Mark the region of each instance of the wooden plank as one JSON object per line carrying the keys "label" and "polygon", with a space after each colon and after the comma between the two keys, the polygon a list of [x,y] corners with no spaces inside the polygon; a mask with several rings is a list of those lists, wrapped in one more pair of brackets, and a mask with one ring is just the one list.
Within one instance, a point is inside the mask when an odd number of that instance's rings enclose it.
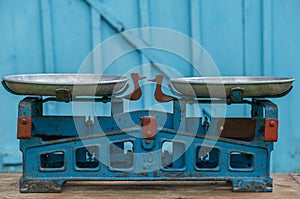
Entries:
{"label": "wooden plank", "polygon": [[[202,41],[201,32],[201,23],[200,8],[201,0],[190,0],[190,22],[191,22],[190,26],[191,32],[191,36],[194,41],[199,43]],[[201,60],[203,59],[196,50],[194,45],[191,45],[191,51],[192,51],[191,55],[192,59],[191,59],[194,66],[192,70],[191,72],[192,72],[191,76],[199,76],[199,74],[194,68],[201,67],[203,67],[203,64],[201,64]],[[203,54],[201,53],[200,53],[201,56]],[[198,69],[200,72],[200,68]]]}
{"label": "wooden plank", "polygon": [[186,181],[162,182],[163,181],[153,182],[124,181],[118,182],[114,181],[94,182],[69,182],[63,186],[63,193],[38,193],[30,194],[32,193],[23,194],[19,193],[19,180],[20,174],[0,174],[0,185],[1,197],[6,199],[17,198],[22,198],[27,199],[36,198],[45,199],[58,198],[62,199],[69,198],[75,199],[80,198],[104,198],[108,199],[123,198],[148,198],[161,199],[162,197],[166,199],[183,198],[200,198],[204,199],[213,198],[219,199],[224,198],[237,198],[242,199],[247,198],[266,199],[264,198],[275,199],[281,199],[283,195],[285,198],[294,199],[299,198],[300,194],[299,190],[300,186],[295,179],[295,175],[283,174],[274,174],[274,189],[272,193],[251,193],[231,192],[231,189],[228,183],[224,182],[190,182]]}
{"label": "wooden plank", "polygon": [[141,38],[134,35],[130,32],[126,32],[122,32],[124,31],[127,28],[122,24],[125,24],[114,15],[111,12],[103,3],[99,2],[99,0],[85,0],[86,4],[87,3],[101,14],[105,19],[113,28],[117,33],[121,32],[124,33],[120,35],[134,48],[137,49],[141,53],[150,61],[152,66],[153,66],[161,72],[162,72],[167,79],[171,79],[171,77],[168,73],[168,71],[158,65],[157,63],[162,63],[157,57],[147,51],[143,51],[142,49],[148,48],[152,46],[150,46]]}
{"label": "wooden plank", "polygon": [[[151,26],[157,27],[161,27],[172,31],[176,31],[187,36],[191,36],[190,21],[190,0],[183,1],[165,0],[163,2],[163,6],[161,0],[150,0],[150,6]],[[182,40],[184,39],[176,40],[178,39],[177,35],[172,33],[163,40],[163,43],[167,42],[169,47],[163,47],[172,51],[178,51],[174,49],[176,48],[181,49],[180,55],[178,56],[169,51],[162,51],[152,52],[159,57],[162,65],[168,66],[174,69],[178,72],[178,75],[172,74],[173,78],[181,75],[184,76],[191,76],[191,69],[189,61],[186,61],[185,58],[190,59],[191,57],[191,48],[188,40]],[[158,43],[162,43],[162,41],[158,41],[161,36],[159,34],[155,37],[152,36],[154,44]],[[171,50],[172,46],[176,47]]]}
{"label": "wooden plank", "polygon": [[262,45],[262,23],[261,16],[262,18],[261,7],[261,0],[243,0],[243,58],[244,59],[243,64],[243,74],[250,76],[257,76],[263,74],[262,51],[261,47]]}
{"label": "wooden plank", "polygon": [[42,47],[41,42],[42,40],[40,32],[41,28],[41,24],[39,12],[39,4],[35,1],[30,1],[25,4],[18,1],[14,1],[13,13],[14,20],[13,24],[14,28],[14,32],[10,33],[14,35],[15,49],[15,58],[16,68],[17,70],[13,73],[38,73],[42,72],[41,64],[43,64],[42,57],[43,57],[42,52]]}
{"label": "wooden plank", "polygon": [[[140,0],[139,3],[140,27],[142,28],[151,26],[150,25],[149,18],[149,0]],[[141,57],[142,71],[141,71],[143,76],[148,76],[146,77],[151,78],[152,73],[151,66],[149,59],[146,57],[141,53]],[[152,101],[152,91],[151,87],[148,86],[143,88],[144,93],[142,94],[144,95],[142,103],[143,108],[150,107],[153,102]],[[149,31],[145,31],[144,34],[141,35],[141,39],[147,42],[147,43],[151,43],[150,40],[150,33]]]}
{"label": "wooden plank", "polygon": [[54,61],[53,41],[52,28],[51,9],[50,1],[46,0],[41,0],[40,3],[41,16],[42,24],[42,28],[43,48],[43,54],[44,64],[43,68],[45,73],[51,73],[55,72]]}
{"label": "wooden plank", "polygon": [[13,74],[16,70],[17,72],[16,59],[16,38],[15,40],[16,34],[16,20],[15,13],[16,8],[15,6],[16,2],[13,0],[9,1],[0,1],[0,9],[1,7],[0,16],[0,25],[1,29],[6,31],[1,31],[0,44],[1,42],[0,51],[0,66],[1,64],[0,71],[1,75],[6,75]]}
{"label": "wooden plank", "polygon": [[101,39],[101,17],[99,13],[93,8],[91,8],[91,23],[92,45],[92,49],[96,49],[91,53],[93,53],[93,57],[92,72],[95,73],[103,73],[103,70],[101,60],[101,50],[98,46],[98,48],[96,48],[99,43],[100,45]]}
{"label": "wooden plank", "polygon": [[[52,14],[53,34],[55,58],[56,70],[60,73],[77,73],[79,68],[83,61],[91,50],[90,9],[85,2],[79,1],[51,1]],[[89,64],[89,70],[91,67]]]}
{"label": "wooden plank", "polygon": [[[201,4],[203,8],[201,9],[203,18],[202,21],[202,34],[203,42],[202,44],[206,49],[212,58],[214,60],[222,75],[243,75],[243,70],[242,66],[243,62],[243,46],[242,42],[243,37],[242,26],[242,12],[241,1],[229,0],[225,1],[209,0],[202,0]],[[229,9],[224,9],[226,7]]]}
{"label": "wooden plank", "polygon": [[300,184],[300,174],[291,174],[292,177],[299,186]]}
{"label": "wooden plank", "polygon": [[117,32],[121,32],[125,30],[125,28],[122,22],[118,20],[115,16],[111,14],[111,12],[108,8],[104,6],[105,5],[98,0],[85,0],[86,4],[87,3],[99,12],[105,19]]}
{"label": "wooden plank", "polygon": [[245,5],[246,7],[245,1],[247,0],[243,0],[241,1],[242,3],[242,43],[243,59],[242,63],[243,61],[242,68],[243,68],[242,75],[246,75],[246,16],[245,9],[246,11]]}
{"label": "wooden plank", "polygon": [[262,0],[263,6],[263,52],[263,75],[271,75],[273,74],[272,67],[273,63],[272,58],[272,47],[273,49],[272,40],[272,0],[264,0],[263,2]]}

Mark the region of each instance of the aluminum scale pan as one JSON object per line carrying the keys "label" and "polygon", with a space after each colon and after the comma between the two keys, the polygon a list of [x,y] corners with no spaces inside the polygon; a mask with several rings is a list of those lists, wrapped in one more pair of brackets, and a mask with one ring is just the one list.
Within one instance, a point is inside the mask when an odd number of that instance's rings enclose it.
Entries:
{"label": "aluminum scale pan", "polygon": [[288,91],[292,88],[292,84],[295,79],[294,78],[280,77],[254,76],[223,76],[221,77],[199,77],[179,78],[175,78],[170,80],[174,88],[180,93],[184,96],[191,96],[201,98],[223,98],[225,93],[227,98],[231,90],[231,89],[239,87],[244,89],[244,97],[252,98],[253,97],[280,97],[288,93]]}
{"label": "aluminum scale pan", "polygon": [[129,78],[118,76],[113,75],[95,74],[23,74],[21,75],[15,75],[7,76],[3,78],[3,82],[10,92],[21,95],[28,95],[51,96],[56,96],[56,89],[63,88],[67,88],[71,90],[73,96],[109,96],[113,94],[122,90],[125,86]]}

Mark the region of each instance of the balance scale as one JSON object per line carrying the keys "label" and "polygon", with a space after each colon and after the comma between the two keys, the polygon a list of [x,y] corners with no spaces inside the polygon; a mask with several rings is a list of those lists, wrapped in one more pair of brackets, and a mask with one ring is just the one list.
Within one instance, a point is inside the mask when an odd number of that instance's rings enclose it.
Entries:
{"label": "balance scale", "polygon": [[[139,99],[142,94],[137,81],[144,78],[133,72],[132,77],[134,88],[132,93],[124,96],[125,91],[129,88],[128,78],[112,75],[78,74],[47,74],[15,75],[4,77],[2,82],[4,87],[11,93],[29,96],[20,101],[18,111],[17,135],[20,140],[20,149],[23,154],[23,174],[20,180],[20,192],[61,192],[63,184],[68,181],[169,181],[173,180],[204,181],[224,181],[231,182],[233,191],[258,192],[267,192],[272,191],[272,179],[270,175],[270,160],[273,143],[277,141],[278,135],[278,111],[277,106],[266,98],[280,97],[286,95],[292,88],[293,78],[267,77],[200,77],[171,79],[168,85],[174,96],[165,95],[161,90],[162,76],[158,75],[154,80],[157,84],[154,95],[156,100],[160,103],[171,101],[173,108],[173,112],[165,112],[146,110],[124,112],[124,101],[129,100],[134,101]],[[82,116],[44,115],[42,105],[50,101],[54,101],[61,104],[79,102],[111,103],[111,116],[99,115],[92,120]],[[223,118],[198,116],[188,117],[186,113],[187,104],[211,105],[222,104],[229,106],[233,104],[246,104],[251,106],[251,117],[239,117]]]}

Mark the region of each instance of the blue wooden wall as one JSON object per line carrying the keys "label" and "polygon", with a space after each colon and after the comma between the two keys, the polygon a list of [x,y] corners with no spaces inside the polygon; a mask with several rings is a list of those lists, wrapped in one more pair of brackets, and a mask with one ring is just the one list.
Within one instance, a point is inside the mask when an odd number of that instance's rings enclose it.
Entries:
{"label": "blue wooden wall", "polygon": [[[84,59],[97,44],[115,34],[117,30],[144,27],[161,27],[175,30],[194,38],[206,49],[216,63],[222,75],[265,75],[290,76],[300,80],[300,0],[294,0],[152,0],[0,0],[0,76],[23,73],[76,73]],[[292,93],[281,99],[273,100],[279,105],[280,129],[279,140],[272,155],[272,171],[277,172],[300,172],[300,136],[298,122],[300,115],[300,96],[299,87],[300,81],[296,81]],[[21,97],[10,95],[1,86],[0,108],[1,112],[0,121],[0,171],[16,171],[20,169],[21,161],[16,133],[17,104]],[[135,51],[113,64],[127,68],[148,62],[147,58]],[[187,76],[193,75],[190,65],[182,61],[169,58],[166,54],[162,60],[163,64],[171,66]],[[49,105],[47,111],[51,113],[58,110],[53,106]],[[103,52],[102,56],[104,60],[109,52]],[[148,101],[139,106],[147,106],[152,101]]]}

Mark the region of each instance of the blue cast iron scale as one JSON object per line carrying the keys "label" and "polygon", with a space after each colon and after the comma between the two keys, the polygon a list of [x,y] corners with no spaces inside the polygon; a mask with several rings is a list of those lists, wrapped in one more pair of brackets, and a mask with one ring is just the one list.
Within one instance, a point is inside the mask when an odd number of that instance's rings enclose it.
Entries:
{"label": "blue cast iron scale", "polygon": [[[103,181],[121,181],[125,180],[158,181],[182,180],[195,181],[225,181],[232,182],[232,191],[247,191],[268,192],[272,191],[272,179],[270,175],[270,159],[273,148],[273,142],[277,141],[278,121],[278,110],[276,105],[263,97],[282,97],[292,89],[293,78],[274,78],[258,77],[254,78],[236,77],[216,79],[223,87],[225,97],[209,95],[209,87],[215,89],[211,79],[199,78],[172,79],[169,87],[176,97],[165,95],[161,90],[159,76],[154,80],[157,84],[154,98],[161,103],[171,101],[173,105],[173,112],[165,112],[145,110],[124,112],[124,100],[138,100],[141,95],[141,89],[136,84],[141,77],[132,75],[135,89],[131,94],[124,97],[124,93],[128,87],[127,78],[109,75],[75,75],[41,74],[39,75],[17,75],[5,77],[2,83],[7,90],[15,94],[30,95],[19,102],[18,111],[18,137],[23,155],[23,174],[20,180],[20,192],[61,192],[63,184],[68,181],[84,181],[88,180]],[[45,115],[43,111],[43,104],[52,101],[59,103],[90,102],[111,104],[111,116],[98,116],[87,120],[85,116],[73,116]],[[186,117],[186,104],[221,104],[228,106],[232,104],[247,104],[251,106],[251,118],[226,118]],[[190,94],[190,89],[186,89],[187,85],[191,86],[195,96]],[[82,97],[91,95],[95,97]],[[275,89],[274,93],[269,93]]]}

